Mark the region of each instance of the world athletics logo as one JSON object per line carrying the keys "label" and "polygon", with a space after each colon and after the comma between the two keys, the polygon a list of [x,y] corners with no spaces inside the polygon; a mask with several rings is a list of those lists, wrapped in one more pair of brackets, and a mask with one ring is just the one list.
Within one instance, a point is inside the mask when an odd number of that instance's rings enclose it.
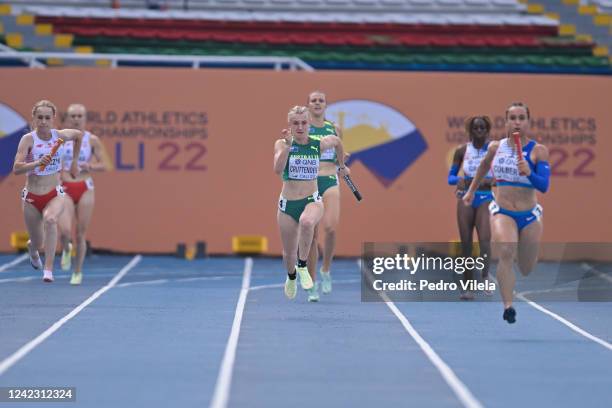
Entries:
{"label": "world athletics logo", "polygon": [[347,165],[358,160],[373,173],[384,186],[388,187],[427,150],[427,144],[421,133],[409,119],[396,110],[381,103],[365,100],[346,100],[333,103],[329,105],[326,113],[328,118],[338,124],[343,129],[343,143],[347,152],[351,153]]}
{"label": "world athletics logo", "polygon": [[23,117],[11,108],[0,102],[0,182],[11,173],[14,159],[19,142],[22,136],[30,131],[29,125]]}

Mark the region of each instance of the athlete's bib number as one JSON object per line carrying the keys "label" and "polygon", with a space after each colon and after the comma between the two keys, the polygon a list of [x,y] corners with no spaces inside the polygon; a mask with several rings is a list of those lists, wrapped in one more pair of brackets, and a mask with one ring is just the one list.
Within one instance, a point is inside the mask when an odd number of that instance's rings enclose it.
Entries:
{"label": "athlete's bib number", "polygon": [[299,180],[312,180],[316,179],[318,175],[319,163],[318,156],[317,158],[309,157],[290,157],[289,160],[288,173],[290,179]]}
{"label": "athlete's bib number", "polygon": [[323,160],[335,160],[335,149],[329,149],[322,151],[320,159]]}

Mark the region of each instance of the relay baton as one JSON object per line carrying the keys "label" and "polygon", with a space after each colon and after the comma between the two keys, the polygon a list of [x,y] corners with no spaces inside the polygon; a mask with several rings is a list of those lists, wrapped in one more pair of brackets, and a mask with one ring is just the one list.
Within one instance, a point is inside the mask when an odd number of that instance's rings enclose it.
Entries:
{"label": "relay baton", "polygon": [[[55,155],[60,147],[64,142],[65,141],[61,138],[58,138],[56,142],[53,146],[51,151],[50,154],[51,157]],[[40,167],[40,171],[44,171],[47,165],[45,164],[41,164]]]}
{"label": "relay baton", "polygon": [[361,201],[363,197],[362,196],[358,189],[353,182],[349,175],[348,174],[344,176],[344,179],[350,189],[358,201]]}
{"label": "relay baton", "polygon": [[512,134],[517,150],[517,160],[522,160],[522,145],[520,136],[520,132],[516,131],[512,133]]}
{"label": "relay baton", "polygon": [[522,145],[520,137],[520,132],[516,131],[512,133],[513,138],[517,148],[517,153],[521,158],[522,154]]}

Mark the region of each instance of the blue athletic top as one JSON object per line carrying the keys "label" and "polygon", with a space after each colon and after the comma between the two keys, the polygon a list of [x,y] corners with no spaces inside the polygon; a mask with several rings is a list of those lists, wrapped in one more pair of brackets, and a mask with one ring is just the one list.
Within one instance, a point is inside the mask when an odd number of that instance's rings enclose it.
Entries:
{"label": "blue athletic top", "polygon": [[[535,188],[527,176],[519,174],[517,163],[517,157],[515,149],[509,142],[509,138],[503,138],[500,142],[492,164],[492,170],[498,186],[515,186],[529,188]],[[536,167],[530,157],[532,151],[536,144],[535,140],[530,140],[526,145],[522,147],[522,155],[527,162],[532,172],[535,173]]]}

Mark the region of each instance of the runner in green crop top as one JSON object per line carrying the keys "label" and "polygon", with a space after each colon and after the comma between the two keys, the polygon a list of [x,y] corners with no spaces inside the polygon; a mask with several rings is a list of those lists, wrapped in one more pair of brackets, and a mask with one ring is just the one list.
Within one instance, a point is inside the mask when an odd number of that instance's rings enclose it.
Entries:
{"label": "runner in green crop top", "polygon": [[[319,193],[323,199],[325,211],[320,224],[324,233],[322,265],[320,270],[322,291],[325,295],[331,293],[332,285],[330,270],[336,244],[336,232],[340,215],[340,192],[337,174],[338,159],[335,150],[330,149],[322,151],[321,155],[318,182]],[[329,136],[343,137],[340,129],[332,122],[325,118],[327,104],[326,95],[320,91],[313,91],[308,98],[308,105],[311,117],[311,123],[309,135],[322,138]],[[318,250],[316,233],[309,257],[309,269],[311,269],[311,275],[316,275],[316,267],[318,256]]]}
{"label": "runner in green crop top", "polygon": [[[323,215],[323,204],[318,192],[316,179],[318,174],[320,151],[334,147],[339,157],[345,157],[341,140],[334,136],[319,140],[308,136],[310,121],[308,109],[302,106],[296,106],[290,110],[288,116],[289,128],[282,131],[282,138],[275,142],[274,170],[283,180],[283,186],[279,200],[277,216],[283,247],[283,260],[287,269],[287,276],[284,289],[287,297],[293,299],[296,294],[296,274],[299,274],[301,286],[310,291],[314,285],[306,266],[306,258],[309,253],[315,227]],[[342,161],[340,174],[349,174]]]}
{"label": "runner in green crop top", "polygon": [[[295,180],[304,181],[317,179],[319,169],[320,155],[320,139],[308,136],[307,144],[300,144],[295,140],[293,140],[285,167],[282,174],[283,181]],[[294,217],[299,223],[299,213]]]}

